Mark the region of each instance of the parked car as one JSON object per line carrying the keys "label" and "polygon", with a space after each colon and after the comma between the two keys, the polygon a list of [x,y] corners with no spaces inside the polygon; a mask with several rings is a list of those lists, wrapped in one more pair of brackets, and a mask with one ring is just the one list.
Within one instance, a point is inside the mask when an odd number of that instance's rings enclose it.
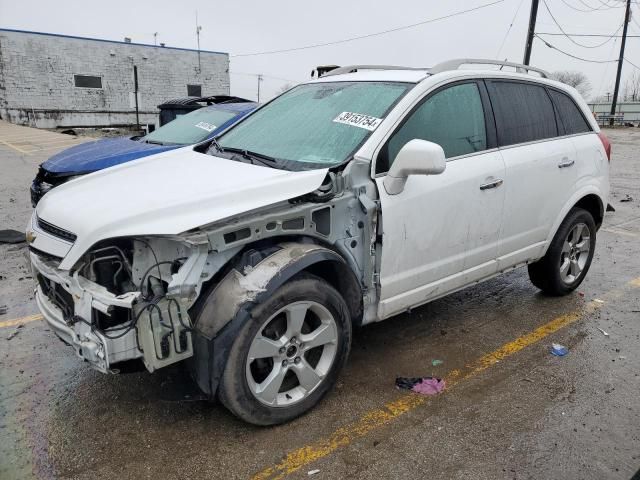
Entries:
{"label": "parked car", "polygon": [[145,136],[131,137],[105,138],[77,145],[54,155],[41,165],[31,187],[31,200],[34,207],[49,190],[71,179],[82,175],[158,153],[201,142],[218,134],[256,108],[258,104],[251,102],[224,103],[202,108],[177,118]]}
{"label": "parked car", "polygon": [[487,69],[458,69],[464,64],[496,61],[451,61],[430,69],[345,66],[278,96],[209,143],[181,149],[106,170],[58,187],[39,203],[27,231],[37,286],[36,301],[50,327],[84,360],[100,372],[117,373],[141,361],[149,372],[186,359],[200,388],[245,421],[265,426],[288,421],[308,411],[332,388],[349,353],[353,327],[380,321],[517,267],[527,266],[532,283],[548,295],[568,295],[582,282],[590,267],[608,199],[610,146],[576,89],[546,78],[543,71],[515,64],[517,73]]}

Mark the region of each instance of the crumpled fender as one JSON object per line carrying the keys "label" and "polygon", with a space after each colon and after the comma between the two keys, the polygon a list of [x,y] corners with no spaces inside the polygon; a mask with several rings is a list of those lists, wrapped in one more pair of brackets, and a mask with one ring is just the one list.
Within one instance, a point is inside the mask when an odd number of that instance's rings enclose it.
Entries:
{"label": "crumpled fender", "polygon": [[283,243],[273,247],[267,247],[263,252],[255,251],[256,255],[245,256],[219,283],[209,295],[195,320],[194,353],[192,367],[195,378],[201,389],[212,396],[216,392],[219,379],[224,369],[230,348],[240,329],[249,319],[251,307],[272,295],[274,291],[291,278],[313,264],[325,261],[345,263],[344,259],[337,253],[318,244]]}

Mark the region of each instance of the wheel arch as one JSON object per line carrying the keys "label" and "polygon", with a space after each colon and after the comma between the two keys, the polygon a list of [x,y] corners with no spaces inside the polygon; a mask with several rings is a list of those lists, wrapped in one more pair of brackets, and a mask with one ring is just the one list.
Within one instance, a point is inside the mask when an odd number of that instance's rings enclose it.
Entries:
{"label": "wheel arch", "polygon": [[194,318],[194,355],[191,366],[195,379],[202,390],[210,395],[214,395],[226,363],[228,353],[242,325],[251,318],[251,307],[269,296],[288,280],[303,272],[315,275],[325,280],[340,292],[348,305],[352,319],[356,323],[362,319],[362,288],[356,276],[342,256],[329,248],[315,243],[284,242],[251,250],[235,258],[223,278],[212,288],[203,292],[204,297]]}
{"label": "wheel arch", "polygon": [[605,209],[606,204],[600,191],[594,186],[588,186],[577,191],[567,202],[557,217],[549,234],[546,240],[543,255],[546,254],[550,244],[557,232],[562,222],[573,208],[577,207],[582,208],[590,212],[594,219],[597,228],[600,228],[604,219]]}

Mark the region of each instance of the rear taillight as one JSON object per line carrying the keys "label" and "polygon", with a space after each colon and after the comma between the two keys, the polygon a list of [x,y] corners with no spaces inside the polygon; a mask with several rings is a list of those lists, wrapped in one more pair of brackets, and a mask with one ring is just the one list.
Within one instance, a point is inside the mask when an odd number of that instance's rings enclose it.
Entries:
{"label": "rear taillight", "polygon": [[598,134],[598,136],[602,143],[606,153],[607,158],[610,163],[611,160],[611,144],[609,140],[606,136],[601,130]]}

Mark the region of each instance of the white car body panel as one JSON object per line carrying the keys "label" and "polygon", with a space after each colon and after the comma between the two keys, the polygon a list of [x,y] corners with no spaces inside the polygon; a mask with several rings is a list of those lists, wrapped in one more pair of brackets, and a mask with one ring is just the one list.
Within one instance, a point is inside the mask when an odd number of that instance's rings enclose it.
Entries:
{"label": "white car body panel", "polygon": [[454,290],[478,278],[495,273],[505,190],[501,188],[481,191],[480,185],[504,177],[504,163],[499,152],[495,150],[449,160],[443,174],[429,176],[417,175],[408,178],[404,191],[397,195],[388,195],[382,185],[382,177],[377,179],[383,215],[383,245],[380,272],[381,295],[379,307],[379,318],[385,318]]}
{"label": "white car body panel", "polygon": [[[66,183],[46,194],[38,204],[36,211],[38,217],[77,235],[77,239],[58,267],[67,270],[94,244],[104,239],[137,235],[172,235],[311,192],[320,186],[328,169],[294,172],[248,164],[195,152],[191,146],[103,170]],[[142,183],[152,188],[139,188]]]}

